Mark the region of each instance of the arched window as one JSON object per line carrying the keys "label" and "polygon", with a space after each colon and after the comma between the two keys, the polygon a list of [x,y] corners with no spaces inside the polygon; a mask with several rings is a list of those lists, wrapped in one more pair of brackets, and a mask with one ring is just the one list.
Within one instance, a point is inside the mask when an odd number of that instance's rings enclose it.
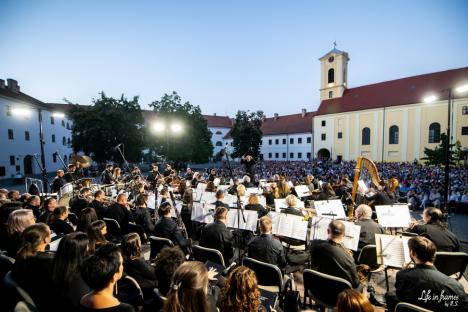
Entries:
{"label": "arched window", "polygon": [[66,143],[66,139],[64,136],[62,139],[62,145],[64,145],[65,147]]}
{"label": "arched window", "polygon": [[328,70],[328,83],[333,83],[334,81],[334,69],[332,68]]}
{"label": "arched window", "polygon": [[69,137],[67,140],[67,145],[71,146],[69,145],[71,145],[71,140]]}
{"label": "arched window", "polygon": [[68,156],[66,155],[64,155],[63,159],[65,164],[68,164]]}
{"label": "arched window", "polygon": [[61,124],[64,128],[65,127],[65,123],[63,119],[62,121]]}
{"label": "arched window", "polygon": [[214,144],[217,146],[222,146],[222,142],[220,141],[218,141]]}
{"label": "arched window", "polygon": [[429,127],[429,143],[439,143],[440,141],[440,132],[441,128],[439,123],[431,123]]}
{"label": "arched window", "polygon": [[362,145],[370,145],[370,132],[371,134],[370,128],[366,127],[362,129]]}
{"label": "arched window", "polygon": [[399,144],[399,130],[398,126],[394,125],[390,127],[389,132],[389,144]]}
{"label": "arched window", "polygon": [[222,135],[222,132],[220,131],[216,131],[216,133],[214,134],[218,135]]}
{"label": "arched window", "polygon": [[70,130],[70,126],[68,122],[66,124],[66,129]]}

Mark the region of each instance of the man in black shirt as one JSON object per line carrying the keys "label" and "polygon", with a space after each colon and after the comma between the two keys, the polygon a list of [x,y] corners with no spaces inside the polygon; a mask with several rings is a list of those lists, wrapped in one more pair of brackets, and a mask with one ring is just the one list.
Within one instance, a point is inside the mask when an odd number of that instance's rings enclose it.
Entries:
{"label": "man in black shirt", "polygon": [[70,207],[71,211],[79,217],[82,209],[89,207],[91,203],[90,197],[91,195],[91,189],[86,187],[85,187],[81,189],[80,188],[79,195],[74,197],[70,200]]}
{"label": "man in black shirt", "polygon": [[65,173],[64,178],[68,184],[69,183],[75,181],[76,179],[75,173],[76,167],[74,164],[69,164],[68,166],[68,170],[66,174]]}
{"label": "man in black shirt", "polygon": [[158,214],[160,218],[157,222],[154,228],[154,232],[156,236],[166,238],[171,240],[175,245],[179,245],[183,248],[187,247],[189,242],[184,237],[180,229],[175,221],[171,217],[171,212],[172,206],[167,200],[159,206],[158,210]]}
{"label": "man in black shirt", "polygon": [[246,174],[250,177],[252,182],[255,183],[255,166],[256,162],[252,156],[250,154],[250,149],[248,152],[241,157],[241,161],[239,162],[244,165]]}
{"label": "man in black shirt", "polygon": [[57,193],[59,192],[61,187],[66,183],[66,180],[64,178],[64,171],[62,170],[57,170],[56,175],[52,183],[51,190],[53,193]]}
{"label": "man in black shirt", "polygon": [[383,234],[384,232],[383,227],[372,219],[372,209],[368,205],[362,204],[357,207],[355,212],[355,216],[357,219],[356,225],[360,225],[360,237],[359,241],[358,248],[361,249],[366,245],[375,244],[375,234]]}
{"label": "man in black shirt", "polygon": [[231,258],[234,256],[233,243],[233,235],[231,231],[226,227],[228,209],[225,207],[217,207],[214,216],[215,220],[213,223],[206,225],[202,231],[200,239],[200,246],[210,248],[216,249],[222,253],[226,265],[229,263]]}
{"label": "man in black shirt", "polygon": [[105,211],[107,208],[105,205],[105,195],[104,191],[100,190],[99,190],[94,193],[94,198],[92,201],[90,206],[95,209],[97,215],[99,219],[102,219],[104,217],[105,213]]}
{"label": "man in black shirt", "polygon": [[128,228],[129,222],[135,222],[129,206],[127,202],[127,195],[124,193],[117,195],[116,203],[108,207],[105,213],[105,217],[115,219],[119,223],[120,227],[124,233],[128,232]]}
{"label": "man in black shirt", "polygon": [[259,219],[260,229],[261,235],[253,238],[248,244],[248,254],[251,258],[278,266],[278,267],[283,268],[286,266],[286,259],[284,249],[280,241],[272,235],[272,222],[270,217],[264,216]]}
{"label": "man in black shirt", "polygon": [[106,167],[106,169],[102,172],[101,177],[101,183],[104,184],[112,184],[114,183],[113,172],[112,174],[113,165],[111,164],[107,164]]}

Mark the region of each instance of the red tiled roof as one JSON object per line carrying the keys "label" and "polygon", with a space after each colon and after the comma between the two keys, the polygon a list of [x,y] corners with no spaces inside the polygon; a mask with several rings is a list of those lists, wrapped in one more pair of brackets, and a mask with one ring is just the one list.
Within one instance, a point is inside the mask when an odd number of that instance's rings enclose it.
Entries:
{"label": "red tiled roof", "polygon": [[[438,92],[444,89],[451,88],[468,83],[468,67],[410,77],[347,89],[341,98],[328,99],[322,101],[315,115],[323,115],[337,113],[395,106],[409,104],[421,103],[423,98],[431,93]],[[440,95],[440,99],[448,99],[447,91]]]}
{"label": "red tiled roof", "polygon": [[207,121],[208,127],[227,128],[232,128],[232,123],[231,119],[227,116],[221,116],[207,115],[203,115],[203,116]]}
{"label": "red tiled roof", "polygon": [[295,133],[299,133],[312,132],[312,120],[314,115],[315,117],[315,112],[307,112],[303,118],[301,113],[297,114],[287,115],[277,116],[279,117],[266,118],[263,122],[261,129],[264,135],[288,134]]}

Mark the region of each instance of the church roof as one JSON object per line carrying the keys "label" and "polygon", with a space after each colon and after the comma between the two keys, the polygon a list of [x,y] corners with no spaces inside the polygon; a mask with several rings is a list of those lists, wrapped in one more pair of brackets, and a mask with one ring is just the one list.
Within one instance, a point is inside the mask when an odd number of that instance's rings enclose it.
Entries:
{"label": "church roof", "polygon": [[[317,110],[316,115],[322,115],[346,112],[397,106],[401,105],[421,103],[424,97],[448,88],[453,88],[468,83],[468,67],[426,74],[388,81],[347,89],[344,92],[343,97],[323,100]],[[447,100],[448,96],[447,92],[443,92],[439,98],[442,100]]]}
{"label": "church roof", "polygon": [[261,129],[264,135],[278,135],[282,134],[305,133],[312,133],[312,119],[316,112],[308,112],[303,115],[302,113],[289,115],[283,115],[264,119]]}
{"label": "church roof", "polygon": [[230,117],[228,116],[205,115],[204,115],[202,116],[206,119],[208,126],[208,127],[223,128],[231,128],[232,126],[232,122]]}
{"label": "church roof", "polygon": [[331,54],[342,54],[346,55],[349,53],[336,49],[336,47],[333,48],[333,49],[328,52],[320,58],[318,59],[321,60],[327,57]]}

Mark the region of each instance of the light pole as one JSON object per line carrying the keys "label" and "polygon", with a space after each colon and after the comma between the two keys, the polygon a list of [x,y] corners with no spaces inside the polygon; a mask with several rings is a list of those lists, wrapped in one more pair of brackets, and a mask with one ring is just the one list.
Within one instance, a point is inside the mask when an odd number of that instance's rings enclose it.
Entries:
{"label": "light pole", "polygon": [[169,154],[169,146],[168,142],[169,134],[176,135],[178,135],[182,133],[184,129],[182,124],[177,121],[163,120],[161,120],[163,119],[155,121],[152,125],[152,129],[154,133],[159,134],[164,134],[165,138],[165,154],[166,162]]}
{"label": "light pole", "polygon": [[[451,107],[454,100],[453,92],[453,88],[448,88],[442,90],[437,93],[440,94],[447,92],[448,93],[447,114],[448,114],[447,119],[447,130],[446,132],[447,136],[445,144],[445,169],[444,192],[445,212],[448,212],[449,183],[450,165],[450,158],[451,150],[450,152],[451,132]],[[434,102],[438,99],[437,95],[433,94],[426,97],[422,100],[426,103]],[[463,85],[455,88],[455,93],[460,93],[464,92],[468,90],[468,85]]]}

